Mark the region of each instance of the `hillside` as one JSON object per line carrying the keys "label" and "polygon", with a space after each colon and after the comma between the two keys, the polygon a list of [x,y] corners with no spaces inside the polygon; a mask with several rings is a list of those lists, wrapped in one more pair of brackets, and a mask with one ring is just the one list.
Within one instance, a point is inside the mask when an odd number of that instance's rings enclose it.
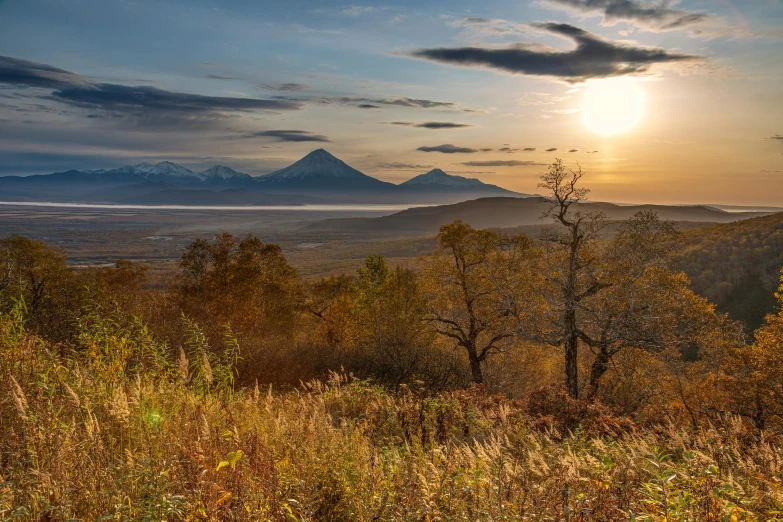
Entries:
{"label": "hillside", "polygon": [[683,246],[674,262],[689,275],[694,290],[717,304],[720,311],[729,313],[731,317],[745,322],[749,329],[755,329],[761,324],[765,315],[774,311],[775,305],[774,291],[777,286],[780,267],[783,266],[783,212],[771,215],[723,224],[707,226],[683,232]]}
{"label": "hillside", "polygon": [[[412,208],[387,216],[375,218],[356,218],[327,220],[307,226],[306,230],[327,230],[370,234],[377,233],[408,235],[423,235],[436,233],[442,225],[447,224],[459,219],[476,228],[503,228],[542,224],[540,217],[550,205],[542,198],[516,198],[492,197],[446,205]],[[664,220],[721,223],[730,222],[766,214],[757,212],[731,213],[703,206],[684,206],[642,205],[624,206],[601,202],[578,204],[579,210],[605,213],[610,220],[626,219],[640,210],[654,210]]]}

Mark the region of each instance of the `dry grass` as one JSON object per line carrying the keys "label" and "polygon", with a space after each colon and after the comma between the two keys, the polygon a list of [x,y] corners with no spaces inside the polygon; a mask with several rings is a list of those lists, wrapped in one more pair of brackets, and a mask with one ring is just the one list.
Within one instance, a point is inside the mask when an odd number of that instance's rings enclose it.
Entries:
{"label": "dry grass", "polygon": [[740,423],[729,422],[719,429],[688,431],[675,426],[628,430],[612,436],[581,428],[567,434],[541,428],[519,404],[473,391],[427,397],[409,389],[393,395],[370,384],[335,375],[328,383],[312,382],[297,391],[278,393],[265,389],[232,391],[228,384],[219,385],[220,361],[197,351],[169,353],[136,324],[120,325],[94,318],[86,323],[76,351],[43,343],[25,334],[19,312],[0,318],[0,422],[0,520],[120,520],[465,521],[488,520],[583,521],[644,520],[677,521],[783,520],[783,452],[779,441],[748,435]]}

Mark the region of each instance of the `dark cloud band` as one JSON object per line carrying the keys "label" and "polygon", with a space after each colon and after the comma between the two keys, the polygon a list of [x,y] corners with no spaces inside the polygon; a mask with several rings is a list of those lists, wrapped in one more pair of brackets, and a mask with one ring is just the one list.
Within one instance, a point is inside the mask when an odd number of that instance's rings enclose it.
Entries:
{"label": "dark cloud band", "polygon": [[254,132],[241,136],[243,138],[272,138],[276,141],[283,142],[330,142],[330,140],[325,136],[301,130],[267,130],[265,131]]}
{"label": "dark cloud band", "polygon": [[391,125],[405,126],[409,126],[433,130],[448,129],[454,129],[471,127],[473,125],[450,122],[439,122],[435,121],[423,122],[417,122],[397,121],[395,122],[390,122]]}
{"label": "dark cloud band", "polygon": [[474,161],[461,163],[461,165],[473,167],[495,167],[530,166],[543,166],[547,164],[533,161],[511,160],[490,160],[488,161]]}
{"label": "dark cloud band", "polygon": [[450,144],[442,144],[444,145],[432,146],[423,146],[418,148],[417,150],[425,152],[437,152],[449,154],[458,153],[473,153],[478,152],[477,149],[470,148],[466,147],[460,147]]}
{"label": "dark cloud band", "polygon": [[123,113],[145,111],[162,111],[190,113],[252,111],[280,111],[301,109],[305,106],[302,101],[279,99],[264,99],[210,96],[173,92],[149,86],[130,86],[108,83],[95,83],[78,74],[48,65],[15,58],[0,56],[0,83],[18,86],[55,89],[50,98],[79,108],[101,109]]}
{"label": "dark cloud band", "polygon": [[0,83],[20,86],[58,89],[73,86],[84,86],[90,84],[89,80],[82,76],[75,73],[48,65],[26,60],[3,56],[0,56]]}
{"label": "dark cloud band", "polygon": [[560,78],[570,82],[578,82],[593,78],[601,78],[636,74],[648,71],[652,65],[688,62],[702,60],[699,56],[675,53],[659,48],[640,47],[609,41],[572,25],[557,23],[538,23],[531,26],[573,41],[577,46],[572,51],[543,50],[526,43],[503,49],[474,47],[422,49],[412,52],[410,56],[442,63],[470,67],[485,67],[515,74]]}
{"label": "dark cloud band", "polygon": [[128,86],[112,84],[97,84],[85,87],[68,87],[54,92],[53,97],[60,101],[81,107],[100,108],[112,110],[145,109],[192,112],[213,111],[265,111],[298,110],[304,106],[300,101],[208,96],[174,92],[146,86]]}
{"label": "dark cloud band", "polygon": [[294,91],[303,91],[309,89],[309,85],[300,83],[283,83],[281,84],[265,84],[259,85],[259,88],[267,90],[281,91],[285,91],[289,92]]}

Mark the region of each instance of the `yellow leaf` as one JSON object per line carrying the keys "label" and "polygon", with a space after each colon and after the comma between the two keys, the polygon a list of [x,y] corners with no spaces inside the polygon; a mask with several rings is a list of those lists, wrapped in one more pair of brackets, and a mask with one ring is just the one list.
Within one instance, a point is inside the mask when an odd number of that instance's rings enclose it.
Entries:
{"label": "yellow leaf", "polygon": [[227,492],[223,495],[222,495],[220,499],[218,499],[215,505],[219,506],[226,502],[227,501],[232,498],[232,494],[231,492]]}

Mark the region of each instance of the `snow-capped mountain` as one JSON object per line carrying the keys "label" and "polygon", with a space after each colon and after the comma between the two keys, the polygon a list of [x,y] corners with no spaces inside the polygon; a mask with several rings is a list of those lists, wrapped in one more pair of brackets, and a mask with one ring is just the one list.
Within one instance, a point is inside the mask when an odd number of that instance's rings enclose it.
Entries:
{"label": "snow-capped mountain", "polygon": [[181,182],[192,183],[204,181],[248,180],[253,178],[247,174],[236,171],[227,166],[216,165],[200,172],[195,172],[185,167],[169,161],[164,161],[156,164],[146,163],[146,162],[110,170],[84,171],[89,173],[100,174],[110,173],[115,174],[130,174],[148,180],[171,182]]}
{"label": "snow-capped mountain", "polygon": [[141,163],[132,167],[135,172],[146,174],[147,178],[159,176],[178,177],[198,177],[194,172],[187,168],[168,161],[164,161],[156,164]]}
{"label": "snow-capped mountain", "polygon": [[238,178],[250,178],[249,174],[242,173],[225,166],[216,165],[197,174],[199,177],[206,180],[211,179],[215,179],[228,180]]}
{"label": "snow-capped mountain", "polygon": [[424,185],[441,185],[453,187],[473,187],[488,186],[486,184],[477,179],[448,174],[440,169],[434,169],[426,173],[419,175],[401,184],[401,186]]}
{"label": "snow-capped mountain", "polygon": [[449,194],[453,196],[464,195],[466,200],[472,197],[505,196],[525,197],[530,195],[516,193],[495,185],[485,183],[477,179],[448,174],[440,169],[434,169],[426,173],[419,175],[399,185],[400,189],[407,193],[415,193],[428,196]]}
{"label": "snow-capped mountain", "polygon": [[211,200],[229,205],[233,202],[280,201],[301,203],[317,201],[327,201],[337,203],[433,203],[454,202],[490,196],[526,196],[471,178],[451,175],[437,168],[399,185],[386,182],[364,174],[321,148],[311,152],[288,167],[260,177],[253,177],[226,166],[216,165],[198,172],[169,161],[152,164],[145,162],[113,169],[71,170],[45,175],[0,177],[0,192],[10,197],[30,200],[124,202],[152,202],[159,203],[169,201],[179,204],[192,204]]}
{"label": "snow-capped mountain", "polygon": [[352,190],[385,189],[394,185],[366,175],[348,165],[323,149],[316,149],[288,167],[257,178],[265,187],[280,187],[302,189],[316,189],[329,191],[338,190]]}

